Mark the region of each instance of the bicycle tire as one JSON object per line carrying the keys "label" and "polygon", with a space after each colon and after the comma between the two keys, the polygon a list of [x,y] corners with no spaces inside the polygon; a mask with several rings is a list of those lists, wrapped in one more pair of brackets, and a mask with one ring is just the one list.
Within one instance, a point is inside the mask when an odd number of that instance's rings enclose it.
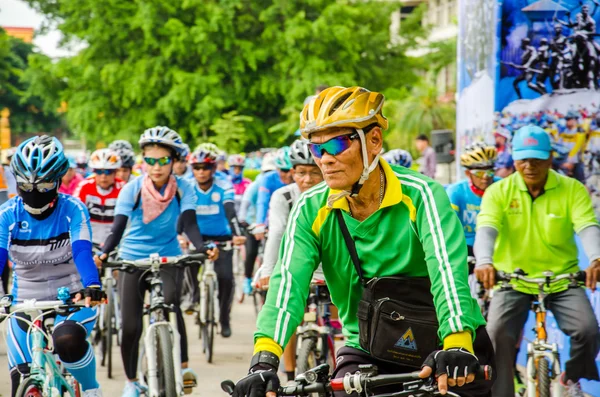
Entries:
{"label": "bicycle tire", "polygon": [[157,357],[157,366],[159,382],[159,391],[161,396],[166,397],[178,397],[175,378],[175,368],[173,358],[173,349],[170,329],[166,325],[157,327],[155,337],[156,337]]}
{"label": "bicycle tire", "polygon": [[107,290],[108,301],[106,305],[105,315],[106,331],[106,353],[105,353],[107,360],[107,376],[110,380],[113,378],[112,371],[112,352],[113,330],[114,305],[114,297],[115,293],[112,286]]}
{"label": "bicycle tire", "polygon": [[43,397],[43,384],[38,380],[30,377],[26,377],[20,384],[17,389],[16,393],[16,397]]}
{"label": "bicycle tire", "polygon": [[541,357],[538,362],[537,375],[537,379],[538,397],[550,397],[550,382],[549,365],[548,361],[545,357]]}
{"label": "bicycle tire", "polygon": [[252,295],[253,295],[253,301],[255,310],[255,314],[258,315],[262,309],[263,306],[265,302],[266,296],[266,292],[261,290],[255,290]]}
{"label": "bicycle tire", "polygon": [[208,363],[212,363],[213,356],[214,336],[215,321],[214,316],[214,304],[213,299],[215,299],[214,292],[215,292],[214,283],[212,282],[208,282],[206,288],[207,286],[206,315],[206,322],[203,327],[203,333],[202,337],[204,346],[204,352]]}
{"label": "bicycle tire", "polygon": [[317,339],[314,337],[308,337],[302,339],[300,350],[298,354],[296,366],[298,374],[302,374],[315,367],[319,364],[319,357],[317,349]]}

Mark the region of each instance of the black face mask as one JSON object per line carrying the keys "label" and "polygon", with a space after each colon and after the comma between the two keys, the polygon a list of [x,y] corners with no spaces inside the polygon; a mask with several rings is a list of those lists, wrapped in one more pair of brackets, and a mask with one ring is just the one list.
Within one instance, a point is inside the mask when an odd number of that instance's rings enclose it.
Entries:
{"label": "black face mask", "polygon": [[17,189],[25,205],[25,210],[31,214],[34,218],[43,219],[49,216],[53,212],[54,204],[58,195],[58,186],[54,190],[42,193],[34,189],[30,192],[26,192],[20,189]]}

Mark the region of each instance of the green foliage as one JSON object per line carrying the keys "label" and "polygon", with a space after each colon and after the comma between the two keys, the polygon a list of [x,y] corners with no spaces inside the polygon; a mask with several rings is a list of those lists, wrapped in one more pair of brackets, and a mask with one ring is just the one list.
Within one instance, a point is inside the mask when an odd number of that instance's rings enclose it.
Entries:
{"label": "green foliage", "polygon": [[60,126],[60,121],[55,111],[54,103],[43,101],[39,95],[30,95],[26,93],[31,91],[31,86],[23,80],[28,77],[29,65],[28,57],[32,56],[33,46],[19,39],[8,36],[4,30],[0,28],[0,109],[6,108],[10,109],[10,123],[13,134],[40,132],[51,132]]}
{"label": "green foliage", "polygon": [[440,101],[439,93],[436,86],[424,80],[419,83],[405,99],[389,101],[384,109],[390,121],[390,129],[387,134],[386,142],[390,148],[402,148],[413,151],[415,137],[420,134],[429,135],[432,130],[445,129],[454,130],[456,115],[454,102],[446,103]]}
{"label": "green foliage", "polygon": [[413,72],[416,61],[403,54],[423,33],[419,20],[419,13],[403,22],[403,44],[392,46],[389,37],[390,14],[398,4],[321,0],[148,0],[143,1],[115,0],[25,0],[32,6],[55,22],[66,38],[84,41],[88,45],[77,55],[54,63],[32,62],[31,82],[42,86],[41,95],[49,101],[63,100],[68,103],[67,119],[70,127],[91,141],[136,137],[146,128],[157,124],[168,125],[190,141],[211,140],[229,151],[250,150],[267,146],[279,146],[292,140],[304,99],[320,84],[339,85],[360,85],[373,90],[409,90],[418,78]]}
{"label": "green foliage", "polygon": [[245,168],[243,172],[243,176],[252,180],[253,182],[260,173],[260,170],[255,169],[251,169]]}

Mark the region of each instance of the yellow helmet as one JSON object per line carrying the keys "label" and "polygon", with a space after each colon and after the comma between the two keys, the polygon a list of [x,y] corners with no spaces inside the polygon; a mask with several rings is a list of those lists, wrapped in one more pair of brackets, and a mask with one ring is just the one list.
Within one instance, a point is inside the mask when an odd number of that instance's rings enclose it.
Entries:
{"label": "yellow helmet", "polygon": [[361,87],[343,87],[335,86],[327,88],[311,99],[300,114],[300,130],[303,137],[307,139],[312,133],[333,127],[346,127],[362,129],[372,124],[376,124],[384,130],[388,128],[388,122],[382,113],[384,97],[381,93],[373,92]]}
{"label": "yellow helmet", "polygon": [[493,167],[497,157],[497,149],[493,146],[487,145],[482,142],[477,142],[466,147],[463,154],[461,156],[460,161],[462,166],[469,169],[474,168],[489,168]]}

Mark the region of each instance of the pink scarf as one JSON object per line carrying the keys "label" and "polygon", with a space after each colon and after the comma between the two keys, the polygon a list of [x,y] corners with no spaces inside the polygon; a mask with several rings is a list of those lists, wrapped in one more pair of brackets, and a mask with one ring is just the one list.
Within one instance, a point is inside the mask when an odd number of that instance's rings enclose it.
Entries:
{"label": "pink scarf", "polygon": [[155,189],[153,182],[147,174],[143,181],[141,190],[143,218],[143,223],[148,224],[159,216],[168,206],[174,197],[177,191],[177,183],[175,177],[171,175],[165,189],[164,195],[161,195],[159,191]]}

